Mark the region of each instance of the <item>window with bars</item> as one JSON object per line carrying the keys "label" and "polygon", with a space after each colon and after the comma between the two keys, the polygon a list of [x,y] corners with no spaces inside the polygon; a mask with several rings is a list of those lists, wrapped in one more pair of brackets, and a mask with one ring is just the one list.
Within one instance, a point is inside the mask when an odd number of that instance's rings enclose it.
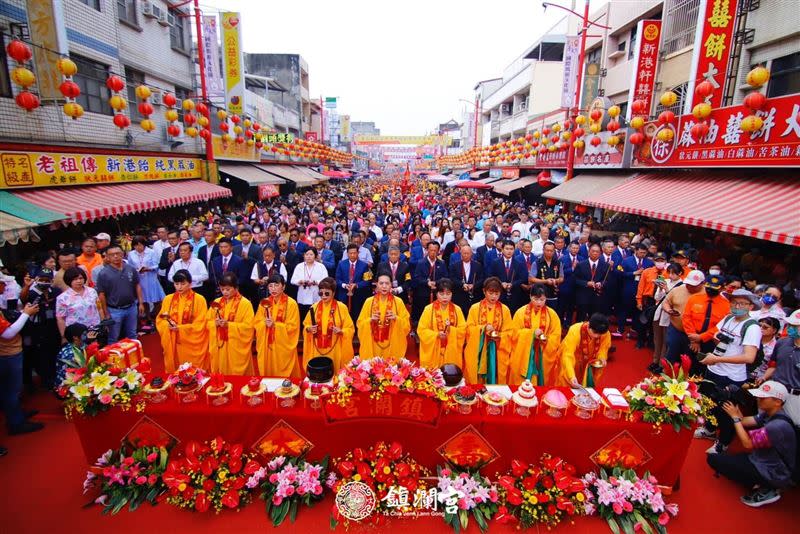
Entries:
{"label": "window with bars", "polygon": [[101,11],[101,0],[77,0],[80,2],[98,11]]}
{"label": "window with bars", "polygon": [[118,12],[118,17],[120,21],[136,26],[138,25],[136,14],[136,0],[117,0]]}
{"label": "window with bars", "polygon": [[658,116],[662,111],[671,110],[677,115],[681,115],[685,102],[688,85],[688,81],[683,83],[670,89],[677,95],[678,99],[674,105],[668,108],[660,104],[656,98],[657,105],[654,111],[654,116]]}
{"label": "window with bars", "polygon": [[179,116],[179,121],[183,121],[184,112],[182,106],[182,102],[190,97],[191,91],[188,89],[177,86],[175,88],[175,96],[178,101],[177,109]]}
{"label": "window with bars", "polygon": [[71,59],[77,64],[78,71],[72,79],[80,87],[81,93],[76,101],[83,107],[86,112],[91,112],[112,115],[113,111],[108,103],[109,92],[105,84],[109,74],[109,67],[101,63],[80,56],[70,55]]}
{"label": "window with bars", "polygon": [[188,50],[186,39],[187,31],[187,18],[184,13],[178,10],[170,10],[170,12],[174,18],[174,23],[170,28],[170,43],[172,48],[185,52],[189,51]]}
{"label": "window with bars", "polygon": [[800,51],[789,55],[771,60],[770,77],[767,88],[767,97],[777,97],[796,93],[800,92]]}
{"label": "window with bars", "polygon": [[664,8],[664,18],[663,33],[661,49],[663,54],[669,54],[693,45],[697,23],[700,0],[666,0]]}
{"label": "window with bars", "polygon": [[129,67],[125,67],[125,73],[127,96],[130,114],[130,118],[132,122],[138,122],[144,119],[144,116],[139,113],[138,108],[138,100],[136,94],[136,88],[140,85],[145,84],[145,76],[143,72],[133,69]]}
{"label": "window with bars", "polygon": [[628,52],[628,60],[632,60],[634,56],[635,49],[637,46],[637,41],[638,23],[631,28],[630,33]]}

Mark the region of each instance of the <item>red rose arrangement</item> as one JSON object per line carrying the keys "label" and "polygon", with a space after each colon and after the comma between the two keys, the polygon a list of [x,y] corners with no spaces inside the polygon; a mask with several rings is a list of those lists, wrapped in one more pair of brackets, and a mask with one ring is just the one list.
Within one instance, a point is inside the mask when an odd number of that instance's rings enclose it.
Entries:
{"label": "red rose arrangement", "polygon": [[224,509],[238,509],[250,502],[250,488],[246,487],[247,479],[261,467],[259,463],[243,452],[243,446],[239,444],[230,444],[218,437],[202,445],[194,440],[187,443],[182,455],[170,461],[162,478],[167,487],[167,502],[179,507],[204,512],[213,507],[217,513]]}
{"label": "red rose arrangement", "polygon": [[537,524],[545,524],[548,529],[556,526],[566,517],[585,515],[585,503],[587,499],[584,482],[575,475],[575,468],[560,458],[545,453],[537,464],[529,464],[513,459],[510,471],[498,477],[497,483],[501,496],[501,504],[495,517],[498,522],[505,524],[517,524],[521,528],[529,528]]}
{"label": "red rose arrangement", "polygon": [[[336,495],[345,484],[352,482],[361,482],[369,486],[377,499],[375,519],[379,524],[388,512],[413,515],[413,504],[427,495],[427,486],[421,478],[430,476],[430,472],[407,454],[399,443],[379,442],[367,449],[357,448],[342,457],[334,460],[332,472],[326,483]],[[335,504],[332,509],[331,526],[335,527],[343,518]],[[399,502],[394,497],[400,493],[404,493],[409,498],[407,502]]]}

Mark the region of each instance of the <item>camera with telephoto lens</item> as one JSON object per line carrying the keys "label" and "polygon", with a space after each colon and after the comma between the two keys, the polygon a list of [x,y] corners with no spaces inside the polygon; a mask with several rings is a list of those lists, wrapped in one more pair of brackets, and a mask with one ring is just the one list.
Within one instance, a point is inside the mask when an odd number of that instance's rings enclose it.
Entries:
{"label": "camera with telephoto lens", "polygon": [[725,355],[729,344],[734,341],[734,337],[724,332],[718,332],[716,337],[718,341],[718,343],[715,347],[712,352],[713,355],[721,357]]}
{"label": "camera with telephoto lens", "polygon": [[88,329],[86,333],[86,336],[89,343],[93,340],[97,342],[99,347],[102,348],[108,344],[109,331],[109,327],[115,323],[114,319],[109,318],[102,321],[97,325]]}

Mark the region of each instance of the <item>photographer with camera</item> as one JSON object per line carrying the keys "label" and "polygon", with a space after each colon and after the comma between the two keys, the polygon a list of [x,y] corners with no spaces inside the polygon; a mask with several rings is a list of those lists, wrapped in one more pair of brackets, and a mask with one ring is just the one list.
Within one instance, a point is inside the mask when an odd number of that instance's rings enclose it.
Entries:
{"label": "photographer with camera", "polygon": [[[730,314],[717,324],[717,332],[714,337],[718,343],[711,354],[698,354],[699,363],[706,366],[705,379],[701,386],[701,392],[717,399],[726,397],[726,391],[730,396],[747,381],[747,365],[753,363],[761,343],[761,330],[756,320],[750,318],[750,312],[753,307],[759,306],[759,299],[748,290],[739,289],[726,296],[730,303]],[[718,438],[710,422],[695,431],[695,438],[716,439],[715,443],[705,452],[712,454],[724,452],[732,440],[735,434],[731,418],[718,405],[714,410],[719,430]]]}
{"label": "photographer with camera", "polygon": [[40,267],[33,277],[26,276],[24,286],[20,294],[20,301],[24,304],[29,303],[36,304],[40,310],[28,321],[23,330],[24,359],[23,378],[24,382],[29,388],[33,388],[32,374],[34,369],[40,378],[42,387],[49,390],[55,386],[56,363],[55,358],[60,346],[61,337],[56,319],[56,299],[62,293],[59,289],[52,286],[54,274],[50,268]]}
{"label": "photographer with camera", "polygon": [[739,407],[731,402],[725,402],[721,408],[732,419],[736,434],[747,452],[732,455],[724,454],[708,454],[707,463],[715,472],[747,487],[749,492],[741,498],[741,503],[751,507],[760,507],[777,501],[781,497],[779,490],[791,485],[794,471],[796,469],[797,437],[791,421],[784,411],[784,405],[789,395],[786,386],[775,381],[766,381],[757,389],[748,390],[757,400],[759,413],[754,417],[744,417]]}
{"label": "photographer with camera", "polygon": [[785,318],[787,338],[779,339],[774,348],[772,354],[772,361],[774,365],[774,371],[770,376],[769,374],[773,369],[767,369],[767,377],[786,386],[789,394],[785,404],[784,409],[795,425],[800,427],[800,309],[797,309]]}

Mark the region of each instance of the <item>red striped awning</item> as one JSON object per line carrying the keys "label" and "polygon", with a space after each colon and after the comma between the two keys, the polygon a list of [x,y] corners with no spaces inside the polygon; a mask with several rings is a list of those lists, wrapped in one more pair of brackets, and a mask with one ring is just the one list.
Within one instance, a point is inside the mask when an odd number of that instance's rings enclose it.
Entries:
{"label": "red striped awning", "polygon": [[68,222],[74,223],[170,207],[215,199],[232,195],[229,189],[200,180],[175,181],[86,186],[82,187],[48,188],[13,192],[16,196],[39,207],[64,213]]}
{"label": "red striped awning", "polygon": [[797,175],[774,172],[760,174],[743,172],[705,171],[675,171],[638,175],[633,179],[585,200],[587,205],[726,232],[800,247],[800,212],[797,208],[797,200],[800,196],[800,182]]}

